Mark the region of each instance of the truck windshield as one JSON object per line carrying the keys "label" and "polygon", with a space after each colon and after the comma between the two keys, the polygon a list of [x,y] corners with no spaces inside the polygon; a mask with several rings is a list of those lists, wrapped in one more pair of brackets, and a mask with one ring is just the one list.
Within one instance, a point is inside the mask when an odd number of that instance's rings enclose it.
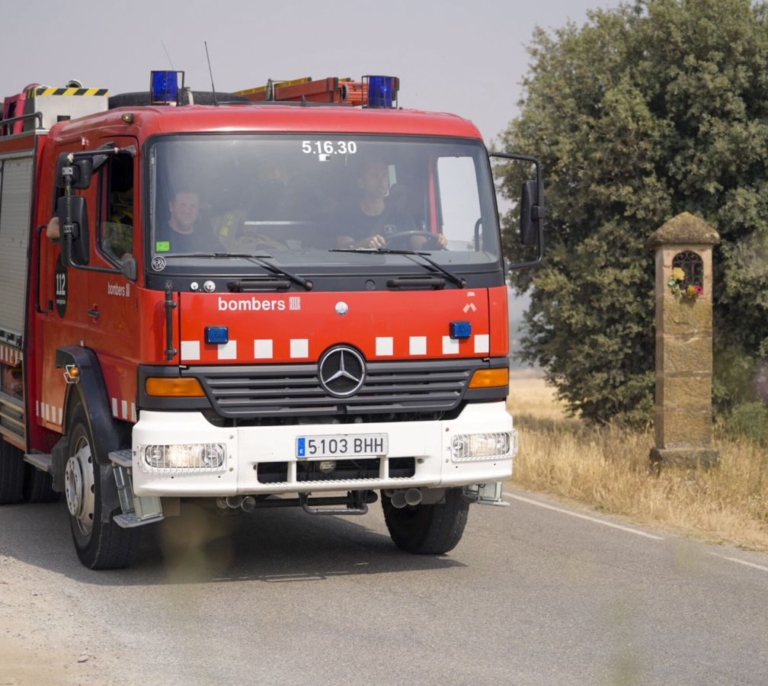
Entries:
{"label": "truck windshield", "polygon": [[[385,259],[391,264],[414,264],[400,252],[419,251],[454,271],[498,264],[501,254],[493,184],[485,148],[480,141],[442,138],[323,134],[275,135],[252,134],[192,135],[169,136],[156,139],[151,148],[149,174],[150,258],[168,268],[198,260],[205,264],[206,254],[231,254],[233,264],[248,254],[269,254],[278,264],[320,269],[343,265],[371,268],[370,256],[356,254],[355,250],[389,249]],[[223,267],[220,257],[215,268]]]}

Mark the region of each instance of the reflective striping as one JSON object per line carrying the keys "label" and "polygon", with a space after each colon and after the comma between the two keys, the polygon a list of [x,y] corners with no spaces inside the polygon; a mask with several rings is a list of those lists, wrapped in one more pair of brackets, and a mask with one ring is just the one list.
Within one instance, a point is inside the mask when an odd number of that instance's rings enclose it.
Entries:
{"label": "reflective striping", "polygon": [[453,339],[449,336],[443,336],[442,341],[442,353],[445,355],[457,355],[460,351],[459,340]]}
{"label": "reflective striping", "polygon": [[[395,345],[402,346],[407,338],[408,355],[421,357],[430,354],[434,357],[445,356],[456,356],[462,353],[486,355],[490,353],[490,334],[476,334],[466,341],[453,339],[449,336],[405,336],[399,337],[383,336],[374,338],[375,353],[370,357],[393,357]],[[284,341],[271,339],[252,339],[253,347],[248,343],[238,346],[236,340],[215,346],[215,360],[226,361],[271,360],[284,355]],[[204,345],[202,341],[187,340],[181,342],[181,361],[186,362],[201,361],[205,355],[206,360],[211,360],[214,354],[212,346]],[[309,339],[289,339],[289,353],[291,359],[309,359]]]}
{"label": "reflective striping", "polygon": [[309,339],[290,339],[290,358],[307,358],[309,355]]}
{"label": "reflective striping", "polygon": [[4,345],[0,345],[0,361],[10,365],[15,366],[23,361],[23,356],[20,350],[3,344]]}
{"label": "reflective striping", "polygon": [[36,416],[45,421],[53,424],[62,425],[63,421],[63,408],[45,403],[42,403],[36,400]]}
{"label": "reflective striping", "polygon": [[376,353],[377,356],[393,356],[393,349],[394,339],[391,337],[378,337],[375,339]]}
{"label": "reflective striping", "polygon": [[413,336],[409,338],[409,355],[427,355],[427,336]]}
{"label": "reflective striping", "polygon": [[237,340],[231,340],[224,344],[220,344],[217,351],[218,359],[221,360],[237,360]]}
{"label": "reflective striping", "polygon": [[254,339],[254,359],[273,359],[273,341],[265,339]]}
{"label": "reflective striping", "polygon": [[58,88],[36,87],[26,91],[26,97],[56,96],[108,96],[109,92],[108,89],[88,88]]}
{"label": "reflective striping", "polygon": [[112,416],[117,419],[135,422],[137,421],[137,415],[136,404],[126,399],[111,398]]}
{"label": "reflective striping", "polygon": [[489,335],[484,334],[482,335],[475,335],[474,340],[474,353],[489,353]]}
{"label": "reflective striping", "polygon": [[200,341],[181,341],[181,359],[185,361],[193,361],[201,359],[200,348]]}

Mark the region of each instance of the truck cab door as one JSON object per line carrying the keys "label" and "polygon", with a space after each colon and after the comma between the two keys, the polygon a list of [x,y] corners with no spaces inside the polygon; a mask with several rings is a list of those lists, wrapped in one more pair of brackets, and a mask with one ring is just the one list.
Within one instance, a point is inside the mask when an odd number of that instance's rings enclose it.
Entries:
{"label": "truck cab door", "polygon": [[[138,158],[125,154],[115,154],[94,175],[90,187],[78,193],[86,199],[89,230],[89,261],[81,268],[64,265],[60,250],[55,248],[55,259],[49,256],[40,267],[44,271],[41,284],[42,300],[50,300],[55,305],[46,312],[43,326],[44,354],[42,378],[45,386],[41,389],[43,422],[48,428],[61,429],[65,386],[62,370],[56,368],[56,350],[66,345],[78,345],[94,350],[99,359],[112,403],[113,415],[128,420],[135,418],[135,370],[138,348],[136,337],[137,300],[135,282],[123,275],[122,264],[140,254],[138,215],[134,190],[137,186]],[[136,141],[131,138],[109,140],[119,147],[136,146]]]}

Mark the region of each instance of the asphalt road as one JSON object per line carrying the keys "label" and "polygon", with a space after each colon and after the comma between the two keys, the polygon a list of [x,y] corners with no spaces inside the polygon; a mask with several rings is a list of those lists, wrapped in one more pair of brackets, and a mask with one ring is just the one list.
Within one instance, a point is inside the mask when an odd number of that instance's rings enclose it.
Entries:
{"label": "asphalt road", "polygon": [[16,579],[21,592],[41,598],[48,622],[36,639],[54,641],[58,630],[71,649],[89,655],[101,671],[93,683],[178,685],[215,684],[315,685],[361,684],[768,684],[768,555],[684,541],[668,534],[639,529],[620,520],[579,513],[550,500],[520,492],[507,492],[508,508],[473,506],[464,538],[453,553],[433,559],[400,553],[389,540],[378,503],[365,517],[312,517],[293,510],[264,510],[234,521],[214,521],[191,507],[181,517],[147,530],[137,565],[121,572],[91,572],[81,567],[70,545],[65,505],[0,507],[0,596],[0,621],[12,622],[12,596]]}

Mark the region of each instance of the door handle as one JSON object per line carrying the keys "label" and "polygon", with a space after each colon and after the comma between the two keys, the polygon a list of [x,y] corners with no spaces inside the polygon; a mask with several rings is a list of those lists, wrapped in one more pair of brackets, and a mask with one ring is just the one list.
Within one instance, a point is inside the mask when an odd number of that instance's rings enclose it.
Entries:
{"label": "door handle", "polygon": [[94,305],[92,308],[87,310],[88,317],[89,316],[93,318],[97,320],[100,316],[100,312],[98,306],[99,305]]}

